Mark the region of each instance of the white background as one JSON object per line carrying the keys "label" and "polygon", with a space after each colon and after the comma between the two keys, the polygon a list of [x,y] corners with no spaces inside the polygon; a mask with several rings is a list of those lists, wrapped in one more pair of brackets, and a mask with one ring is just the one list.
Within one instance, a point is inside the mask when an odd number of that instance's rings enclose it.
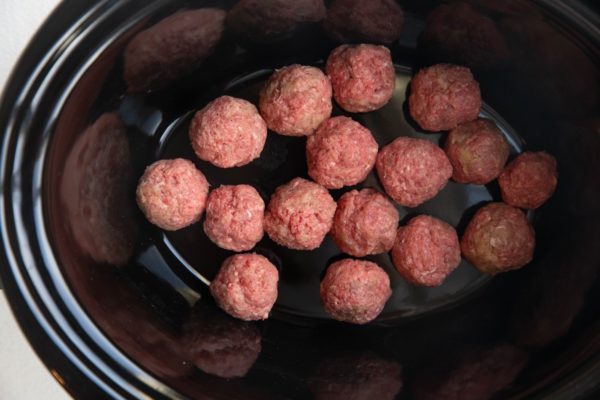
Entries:
{"label": "white background", "polygon": [[[0,349],[0,400],[65,400],[70,398],[66,391],[59,385],[33,351],[20,330],[5,299],[4,292],[0,290]],[[60,0],[0,0],[0,36],[2,40],[2,45],[0,53],[0,88],[3,88],[15,63],[31,37],[47,16]]]}

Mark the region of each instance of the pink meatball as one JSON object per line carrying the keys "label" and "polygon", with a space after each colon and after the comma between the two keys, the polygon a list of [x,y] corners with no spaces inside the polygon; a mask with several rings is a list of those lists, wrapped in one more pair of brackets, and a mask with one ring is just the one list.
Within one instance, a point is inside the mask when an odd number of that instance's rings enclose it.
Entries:
{"label": "pink meatball", "polygon": [[386,272],[375,263],[363,260],[343,259],[330,265],[320,286],[320,294],[322,303],[325,310],[333,319],[356,324],[365,324],[375,319],[382,311],[392,292],[389,278]]}
{"label": "pink meatball", "polygon": [[227,168],[243,166],[258,158],[263,149],[267,135],[267,126],[254,105],[246,100],[225,96],[221,96],[211,102],[195,114],[190,125],[189,136],[193,149],[198,157],[213,164],[218,167]]}
{"label": "pink meatball", "polygon": [[218,306],[233,317],[243,320],[263,320],[267,318],[277,298],[279,274],[277,268],[264,256],[253,253],[237,254],[227,258],[223,263],[217,275],[210,285],[209,289]]}
{"label": "pink meatball", "polygon": [[342,45],[333,50],[327,59],[326,71],[331,81],[335,100],[343,110],[351,112],[367,112],[376,110],[387,104],[392,97],[395,85],[395,71],[390,52],[386,47],[365,44],[357,45]]}
{"label": "pink meatball", "polygon": [[335,0],[327,12],[327,16],[324,25],[326,30],[333,39],[338,42],[370,42],[390,45],[399,38],[404,24],[404,14],[397,2],[393,0]]}
{"label": "pink meatball", "polygon": [[539,207],[543,204],[551,197],[555,190],[557,185],[557,166],[555,158],[546,152],[524,152],[518,156],[510,163],[506,167],[497,179],[501,190],[502,198],[507,204],[517,207],[523,208],[534,209]]}
{"label": "pink meatball", "polygon": [[480,119],[459,125],[450,132],[445,143],[445,151],[453,167],[453,173],[452,178],[458,183],[486,184],[500,175],[508,158],[509,152],[509,146],[503,134],[492,121],[485,119]]}
{"label": "pink meatball", "polygon": [[240,252],[252,249],[263,237],[263,220],[265,205],[259,194],[252,186],[244,185],[229,186],[225,185],[214,190],[209,194],[206,206],[206,217],[204,223],[204,231],[212,242],[225,249]]}
{"label": "pink meatball", "polygon": [[123,75],[130,92],[139,92],[164,88],[168,84],[182,76],[191,73],[206,58],[212,53],[220,40],[224,29],[225,11],[220,9],[207,8],[203,9],[181,11],[167,17],[149,28],[138,33],[127,46],[123,55],[124,60]]}
{"label": "pink meatball", "polygon": [[524,213],[518,209],[503,203],[490,203],[479,209],[469,223],[461,240],[461,249],[464,256],[470,263],[484,273],[495,274],[522,267],[532,260],[535,244],[535,234]]}
{"label": "pink meatball", "polygon": [[194,165],[191,161],[179,158],[171,160],[159,160],[147,167],[138,184],[136,195],[138,205],[150,222],[165,230],[173,231],[183,228],[199,220],[205,208],[209,185],[205,177]]}
{"label": "pink meatball", "polygon": [[399,137],[380,151],[377,158],[376,167],[379,178],[388,195],[401,205],[409,207],[414,207],[436,196],[445,186],[452,173],[452,167],[444,152],[437,146],[427,140],[404,137]]}
{"label": "pink meatball", "polygon": [[429,131],[451,130],[459,124],[475,120],[479,113],[481,106],[481,98],[479,86],[468,68],[449,64],[439,64],[420,70],[413,78],[410,86],[409,107],[410,115],[422,129]]}
{"label": "pink meatball", "polygon": [[314,67],[295,64],[275,71],[271,76],[260,93],[259,104],[260,112],[270,129],[282,135],[289,136],[307,136],[313,134],[317,127],[331,115],[332,109],[332,88],[329,80],[320,69]]}
{"label": "pink meatball", "polygon": [[331,228],[336,207],[336,203],[326,189],[316,183],[300,178],[296,178],[291,181],[277,188],[270,200],[265,214],[264,227],[266,232],[272,240],[281,245],[292,249],[303,250],[312,250],[318,248]]}
{"label": "pink meatball", "polygon": [[365,180],[367,176],[374,166],[378,150],[378,145],[369,130],[350,118],[341,116],[328,119],[319,126],[314,135],[309,136],[307,140],[306,153],[308,168],[308,174],[318,183],[329,189],[336,189],[357,184]]}
{"label": "pink meatball", "polygon": [[461,258],[460,246],[457,234],[454,228],[445,222],[426,215],[421,215],[411,219],[407,225],[399,228],[392,251],[392,259],[397,271],[409,282],[417,285],[430,286],[439,286],[454,269],[459,265]]}
{"label": "pink meatball", "polygon": [[340,250],[355,257],[362,257],[367,255],[383,253],[389,251],[393,246],[399,219],[399,214],[395,207],[385,196],[373,189],[363,189],[359,191],[355,190],[346,193],[339,198],[331,232],[332,238]]}

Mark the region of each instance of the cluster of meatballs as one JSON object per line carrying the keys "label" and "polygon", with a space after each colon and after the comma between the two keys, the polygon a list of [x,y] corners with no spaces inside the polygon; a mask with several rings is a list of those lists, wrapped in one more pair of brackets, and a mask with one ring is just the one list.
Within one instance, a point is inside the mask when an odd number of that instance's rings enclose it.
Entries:
{"label": "cluster of meatballs", "polygon": [[[177,230],[199,221],[205,211],[204,232],[219,247],[241,253],[250,251],[266,234],[276,243],[294,250],[314,250],[329,233],[341,251],[351,256],[329,265],[319,291],[324,309],[333,319],[359,324],[370,322],[380,314],[392,293],[388,274],[376,263],[358,258],[389,252],[399,274],[412,285],[437,286],[460,264],[461,255],[482,272],[494,274],[521,267],[532,260],[535,242],[534,231],[522,209],[535,209],[553,194],[557,180],[556,161],[545,152],[523,152],[507,165],[509,146],[500,130],[490,120],[478,119],[481,103],[479,86],[468,68],[443,63],[419,70],[411,82],[408,104],[411,117],[426,132],[450,131],[443,149],[426,140],[400,136],[380,149],[370,130],[347,116],[332,116],[332,99],[347,112],[364,113],[380,109],[391,99],[395,85],[395,72],[389,49],[383,46],[362,44],[337,46],[328,57],[324,71],[313,66],[291,65],[274,71],[261,91],[257,107],[245,100],[222,95],[195,114],[189,128],[189,137],[196,156],[220,168],[242,167],[260,156],[269,129],[284,136],[306,136],[306,155],[309,180],[298,177],[276,189],[266,206],[256,189],[248,185],[221,186],[209,192],[208,181],[189,159],[159,160],[147,168],[137,187],[137,203],[150,222],[165,230]],[[242,320],[266,319],[277,298],[278,270],[266,257],[255,253],[242,253],[227,258],[209,288],[218,306],[231,315]],[[418,215],[399,228],[399,214],[393,202],[405,207],[414,207],[438,195],[450,178],[464,184],[486,184],[497,178],[503,201],[482,206],[470,221],[460,241],[453,226],[432,216]],[[345,192],[336,203],[328,190],[360,184],[374,168],[387,194],[368,188]]]}

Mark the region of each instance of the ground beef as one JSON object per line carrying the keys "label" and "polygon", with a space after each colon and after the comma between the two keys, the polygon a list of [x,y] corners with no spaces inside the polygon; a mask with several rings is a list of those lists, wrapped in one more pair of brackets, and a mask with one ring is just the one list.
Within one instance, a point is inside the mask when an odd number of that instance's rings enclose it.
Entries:
{"label": "ground beef", "polygon": [[308,137],[306,147],[306,155],[308,167],[308,174],[318,183],[329,189],[336,189],[357,184],[365,180],[367,176],[374,166],[378,150],[378,145],[369,130],[360,124],[347,117],[339,116],[328,119],[319,126],[314,135]]}
{"label": "ground beef", "polygon": [[338,203],[331,232],[332,238],[340,250],[352,256],[359,257],[387,252],[392,248],[394,241],[399,220],[399,214],[395,207],[385,196],[373,189],[364,189],[349,191],[340,197]]}
{"label": "ground beef", "polygon": [[429,131],[453,130],[459,124],[475,120],[479,113],[481,105],[481,98],[479,86],[468,68],[449,64],[440,64],[422,69],[413,77],[410,85],[409,106],[410,115],[422,129]]}
{"label": "ground beef", "polygon": [[509,155],[509,146],[503,134],[492,121],[485,119],[480,119],[459,125],[450,132],[445,143],[445,151],[453,167],[453,173],[452,177],[456,182],[469,184],[486,184],[498,177],[502,171]]}
{"label": "ground beef", "polygon": [[522,267],[532,260],[535,244],[535,234],[524,213],[518,209],[503,203],[490,203],[479,209],[469,223],[461,240],[461,249],[464,257],[474,266],[483,272],[490,274],[495,274]]}
{"label": "ground beef", "polygon": [[524,152],[511,161],[497,179],[501,190],[502,198],[507,204],[517,207],[523,208],[534,209],[539,207],[543,204],[551,197],[555,190],[557,185],[557,164],[555,158],[546,152]]}
{"label": "ground beef", "polygon": [[287,39],[296,31],[303,26],[319,22],[325,18],[326,10],[323,0],[240,0],[228,13],[226,22],[229,29],[233,31],[236,36],[255,44],[269,44],[279,42]]}
{"label": "ground beef", "polygon": [[376,110],[387,104],[392,97],[395,85],[395,71],[390,52],[386,47],[364,44],[357,45],[342,45],[333,50],[327,59],[326,71],[331,81],[335,100],[342,109],[351,112],[367,112]]}
{"label": "ground beef", "polygon": [[266,233],[272,240],[281,245],[292,249],[303,250],[312,250],[318,248],[331,228],[336,207],[336,203],[326,189],[316,183],[300,178],[296,178],[291,181],[277,188],[270,200],[265,215],[264,225]]}
{"label": "ground beef", "polygon": [[207,8],[195,10],[180,11],[164,19],[153,26],[139,33],[133,38],[124,51],[124,78],[131,93],[163,88],[176,79],[191,72],[208,56],[213,52],[223,33],[226,11],[218,9]]}
{"label": "ground beef", "polygon": [[263,320],[267,318],[277,298],[279,274],[277,268],[264,256],[253,253],[239,254],[228,257],[223,263],[217,275],[210,285],[210,291],[219,307],[233,317],[244,320]]}
{"label": "ground beef", "polygon": [[267,126],[254,105],[246,100],[225,96],[221,96],[208,104],[194,115],[189,130],[189,137],[196,155],[200,158],[222,168],[239,167],[247,164],[261,155],[267,136]]}
{"label": "ground beef", "polygon": [[331,115],[332,107],[332,88],[329,80],[320,69],[314,67],[295,64],[275,71],[271,76],[260,93],[259,104],[260,112],[270,129],[282,135],[289,136],[307,136],[313,134],[317,127]]}
{"label": "ground beef", "polygon": [[335,320],[358,324],[365,324],[375,319],[382,311],[392,292],[389,278],[386,272],[375,263],[363,260],[343,259],[330,265],[320,286],[321,301],[326,312]]}
{"label": "ground beef", "polygon": [[139,182],[136,193],[138,205],[150,222],[165,230],[177,230],[185,227],[199,220],[205,208],[209,185],[204,175],[194,165],[191,161],[179,158],[171,160],[159,160],[147,167]]}
{"label": "ground beef", "polygon": [[393,0],[372,0],[368,1],[358,0],[335,0],[327,12],[327,16],[324,25],[327,32],[334,41],[342,43],[355,42],[364,42],[390,45],[399,38],[404,24],[404,14],[397,2]]}
{"label": "ground beef", "polygon": [[455,229],[444,221],[425,215],[421,215],[411,219],[407,225],[399,228],[392,251],[392,259],[397,271],[409,282],[413,284],[427,286],[440,286],[448,275],[459,265],[461,258],[459,241]]}
{"label": "ground beef", "polygon": [[380,151],[377,158],[376,167],[379,178],[387,194],[402,206],[414,207],[436,196],[438,192],[444,188],[452,173],[452,167],[444,152],[437,146],[427,140],[405,137],[399,137]]}
{"label": "ground beef", "polygon": [[240,252],[252,249],[263,237],[263,221],[265,205],[258,192],[252,186],[244,185],[229,186],[225,185],[214,190],[209,194],[206,206],[206,217],[204,223],[204,231],[212,242],[225,249]]}

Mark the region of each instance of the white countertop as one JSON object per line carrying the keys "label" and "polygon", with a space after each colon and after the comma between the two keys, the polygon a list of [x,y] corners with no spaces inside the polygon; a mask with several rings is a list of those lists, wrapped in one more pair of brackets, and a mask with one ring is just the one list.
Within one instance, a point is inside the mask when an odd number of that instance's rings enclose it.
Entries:
{"label": "white countertop", "polygon": [[[7,400],[65,400],[70,398],[66,391],[57,383],[34,352],[20,330],[7,303],[3,290],[0,300],[0,399]],[[12,68],[31,37],[47,16],[60,0],[0,0],[0,36],[3,40],[0,56],[0,88],[4,87]]]}

